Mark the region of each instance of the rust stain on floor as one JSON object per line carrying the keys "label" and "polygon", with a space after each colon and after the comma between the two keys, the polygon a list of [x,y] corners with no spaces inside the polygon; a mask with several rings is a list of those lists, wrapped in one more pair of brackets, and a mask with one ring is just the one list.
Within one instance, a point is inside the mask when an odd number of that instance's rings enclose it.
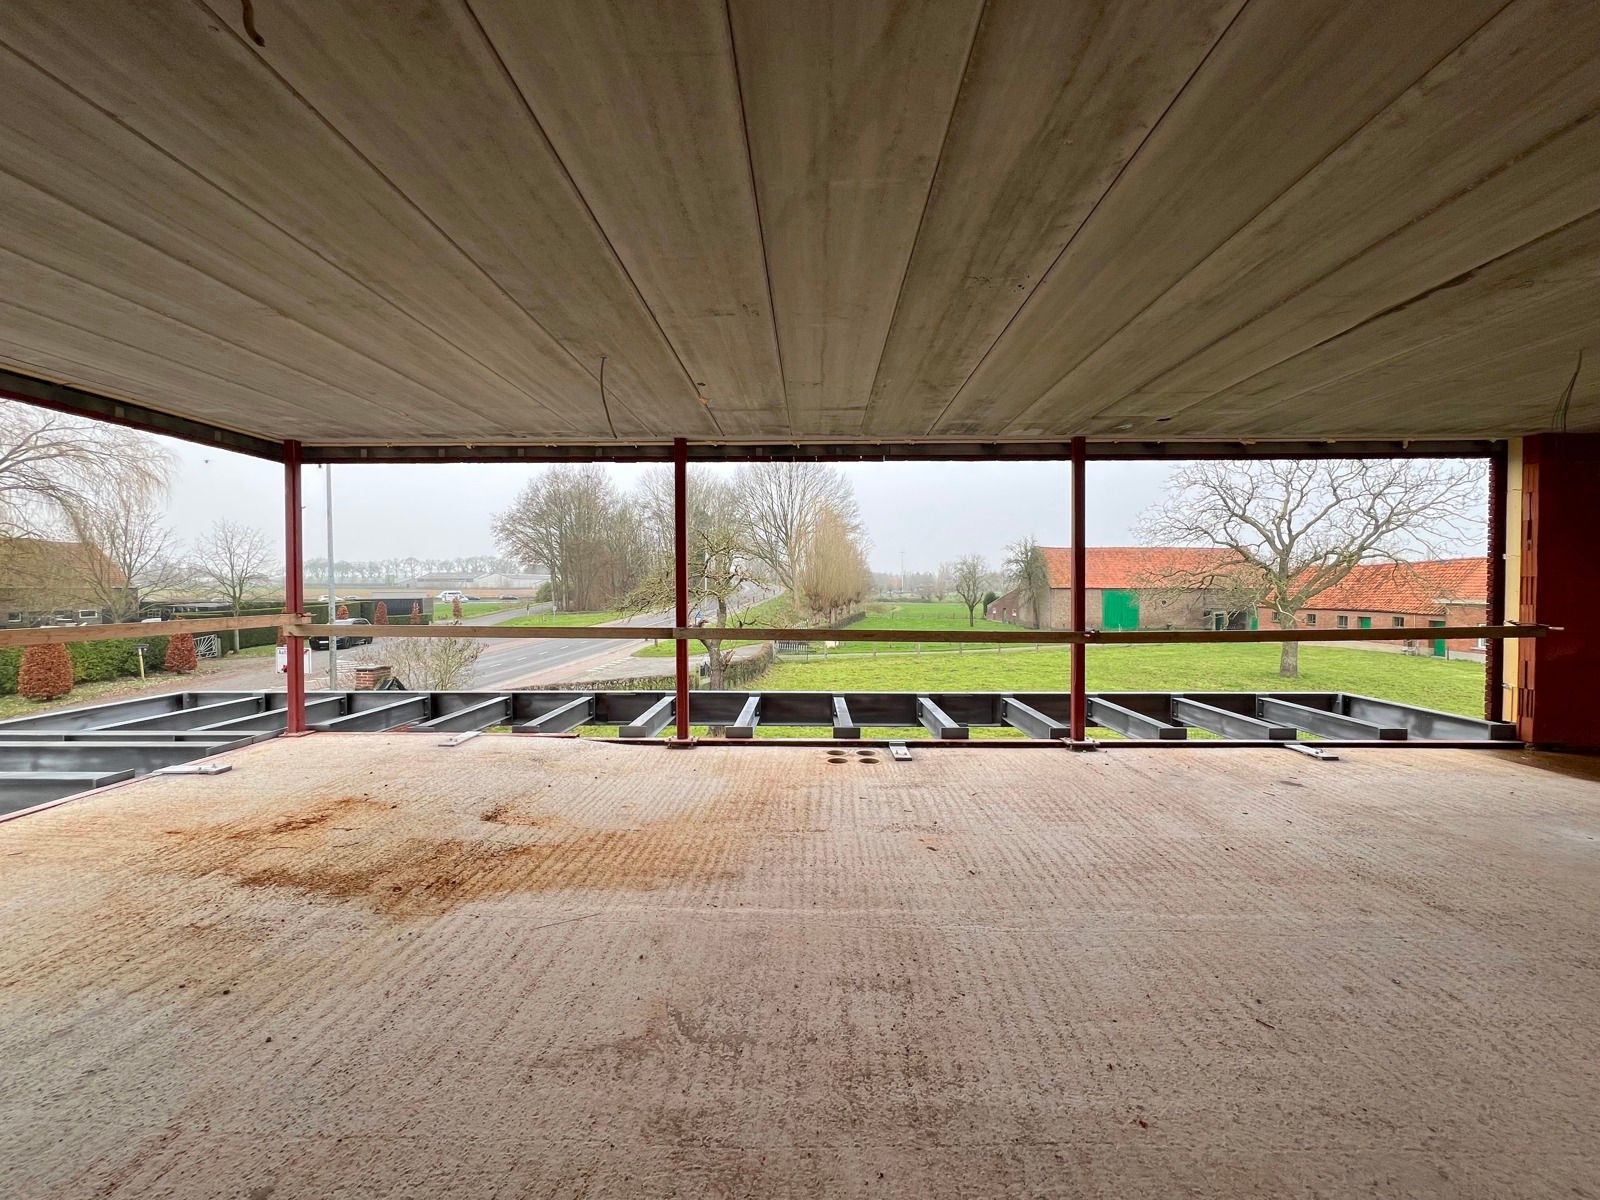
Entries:
{"label": "rust stain on floor", "polygon": [[335,1195],[876,1196],[1074,1195],[1108,1197],[1582,1196],[1600,1172],[1600,786],[1490,753],[1351,751],[1333,765],[1271,751],[1066,753],[952,748],[864,772],[825,771],[812,749],[652,748],[485,737],[450,750],[400,735],[321,735],[243,750],[224,777],[151,779],[0,826],[0,1064],[0,1196],[47,1200]]}
{"label": "rust stain on floor", "polygon": [[498,802],[480,813],[474,823],[442,809],[402,811],[367,794],[303,797],[294,816],[168,833],[182,848],[161,858],[165,869],[194,878],[222,874],[249,888],[285,888],[317,899],[360,902],[390,917],[438,915],[464,904],[505,896],[568,889],[628,891],[733,878],[751,826],[734,820],[725,801],[625,828],[595,828],[540,807],[536,798]]}

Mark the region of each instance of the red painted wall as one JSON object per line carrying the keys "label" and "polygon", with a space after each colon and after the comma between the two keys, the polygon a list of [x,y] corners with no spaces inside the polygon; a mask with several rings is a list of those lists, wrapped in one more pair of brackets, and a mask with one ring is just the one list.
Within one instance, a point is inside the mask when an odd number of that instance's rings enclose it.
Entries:
{"label": "red painted wall", "polygon": [[1549,434],[1526,438],[1523,449],[1523,527],[1510,535],[1521,539],[1521,578],[1517,596],[1508,597],[1508,607],[1522,621],[1567,627],[1540,639],[1520,639],[1516,669],[1520,737],[1531,742],[1600,749],[1600,633],[1593,624],[1594,598],[1600,594],[1600,556],[1596,544],[1596,529],[1600,524],[1600,434]]}

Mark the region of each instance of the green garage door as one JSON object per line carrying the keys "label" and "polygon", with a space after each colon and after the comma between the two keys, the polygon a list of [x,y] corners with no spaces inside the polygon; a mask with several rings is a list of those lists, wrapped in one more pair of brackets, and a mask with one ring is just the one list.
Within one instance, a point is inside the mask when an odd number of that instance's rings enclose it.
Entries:
{"label": "green garage door", "polygon": [[1101,627],[1106,630],[1133,630],[1139,627],[1140,610],[1138,592],[1130,589],[1104,589],[1102,593],[1102,616]]}

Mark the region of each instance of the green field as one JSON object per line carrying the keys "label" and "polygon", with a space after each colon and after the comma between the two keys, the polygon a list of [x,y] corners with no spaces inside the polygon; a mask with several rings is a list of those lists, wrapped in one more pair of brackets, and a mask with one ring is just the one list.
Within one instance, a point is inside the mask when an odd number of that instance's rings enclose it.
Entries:
{"label": "green field", "polygon": [[[1279,647],[1271,644],[1095,646],[1088,649],[1088,688],[1098,691],[1345,691],[1474,716],[1482,716],[1484,673],[1480,663],[1303,644],[1299,679],[1287,680],[1278,675]],[[844,691],[1064,691],[1068,688],[1069,652],[1065,647],[997,651],[993,647],[964,653],[851,655],[807,662],[782,661],[748,687],[763,690]]]}
{"label": "green field", "polygon": [[[519,607],[516,603],[509,602],[473,601],[462,603],[462,618],[472,618]],[[438,622],[453,619],[453,609],[451,604],[435,604],[433,612],[433,621]]]}
{"label": "green field", "polygon": [[546,626],[551,627],[583,627],[609,623],[624,619],[627,614],[617,611],[599,611],[595,612],[561,612],[534,614],[510,619],[502,623],[507,626],[520,627]]}

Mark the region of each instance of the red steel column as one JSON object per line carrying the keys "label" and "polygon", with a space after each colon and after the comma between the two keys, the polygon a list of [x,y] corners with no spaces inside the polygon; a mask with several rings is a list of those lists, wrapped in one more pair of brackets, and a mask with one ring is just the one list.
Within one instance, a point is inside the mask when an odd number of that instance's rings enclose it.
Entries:
{"label": "red steel column", "polygon": [[[673,442],[675,614],[675,625],[682,630],[689,624],[687,554],[687,442],[680,438]],[[675,641],[676,727],[676,740],[683,745],[689,741],[689,688],[688,641],[681,638]]]}
{"label": "red steel column", "polygon": [[[1487,600],[1485,623],[1492,625],[1501,624],[1505,618],[1505,585],[1507,534],[1507,451],[1503,446],[1490,457],[1488,480]],[[1500,721],[1504,710],[1504,642],[1492,638],[1486,643],[1485,680],[1485,720]]]}
{"label": "red steel column", "polygon": [[[285,472],[285,607],[290,613],[298,615],[304,613],[301,444],[295,440],[283,443]],[[292,734],[305,732],[305,677],[302,638],[286,637],[286,731]]]}
{"label": "red steel column", "polygon": [[[1080,436],[1071,440],[1072,469],[1071,490],[1071,554],[1072,558],[1071,607],[1073,629],[1082,632],[1086,624],[1085,476],[1086,460],[1086,440]],[[1083,742],[1086,736],[1086,645],[1078,642],[1071,645],[1071,705],[1070,732],[1073,742]]]}

